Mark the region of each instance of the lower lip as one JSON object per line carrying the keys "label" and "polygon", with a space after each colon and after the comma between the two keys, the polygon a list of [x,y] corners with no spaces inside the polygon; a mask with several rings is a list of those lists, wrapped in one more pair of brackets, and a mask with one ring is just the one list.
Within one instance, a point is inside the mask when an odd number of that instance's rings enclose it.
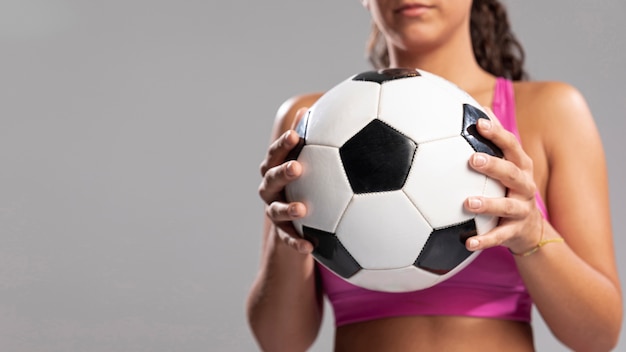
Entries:
{"label": "lower lip", "polygon": [[415,17],[420,16],[427,12],[430,8],[425,6],[418,6],[416,7],[411,7],[400,10],[399,13],[405,16],[410,17]]}

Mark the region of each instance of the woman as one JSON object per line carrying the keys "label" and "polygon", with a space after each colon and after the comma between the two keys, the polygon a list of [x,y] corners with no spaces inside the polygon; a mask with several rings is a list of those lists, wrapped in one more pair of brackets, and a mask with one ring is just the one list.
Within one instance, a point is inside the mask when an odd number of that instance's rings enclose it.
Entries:
{"label": "woman", "polygon": [[[621,325],[622,309],[620,287],[613,250],[606,169],[601,141],[586,103],[577,90],[563,83],[523,81],[522,51],[510,31],[504,8],[495,0],[362,0],[372,16],[374,31],[370,49],[375,67],[416,67],[432,72],[450,80],[469,93],[483,106],[492,107],[497,118],[478,126],[479,132],[502,149],[506,158],[500,160],[477,152],[468,162],[475,170],[498,180],[508,188],[507,197],[498,199],[471,197],[463,204],[469,211],[500,216],[499,227],[486,234],[467,239],[467,250],[484,250],[478,258],[458,275],[430,289],[404,294],[379,294],[352,287],[316,265],[311,255],[312,245],[297,236],[290,221],[307,214],[302,203],[286,203],[282,195],[284,186],[299,176],[303,170],[297,161],[284,162],[286,156],[299,140],[292,128],[306,107],[314,103],[320,94],[299,96],[287,101],[279,111],[267,156],[261,165],[263,180],[258,191],[266,204],[262,262],[248,301],[248,314],[250,325],[261,348],[268,351],[305,351],[316,338],[322,320],[322,293],[326,292],[334,308],[337,321],[334,349],[341,351],[534,351],[530,320],[530,298],[554,334],[562,343],[577,351],[607,351],[616,345]],[[439,297],[455,298],[461,302],[458,307],[448,307]],[[347,297],[351,297],[362,306],[383,307],[374,312],[358,308]]]}

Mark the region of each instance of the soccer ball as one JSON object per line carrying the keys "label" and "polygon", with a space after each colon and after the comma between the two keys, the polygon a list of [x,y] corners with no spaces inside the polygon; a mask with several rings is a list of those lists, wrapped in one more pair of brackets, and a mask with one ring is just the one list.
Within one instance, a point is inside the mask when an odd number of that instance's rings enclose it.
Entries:
{"label": "soccer ball", "polygon": [[470,196],[503,197],[506,191],[500,183],[471,169],[468,164],[470,156],[477,151],[501,157],[502,153],[494,144],[479,135],[475,129],[478,118],[489,118],[474,99],[455,85],[436,75],[417,69],[387,69],[356,74],[328,91],[308,110],[296,129],[302,140],[291,156],[303,165],[303,175],[285,188],[288,201],[302,201],[307,207],[307,216],[294,222],[295,229],[314,245],[313,255],[318,262],[350,283],[367,289],[390,292],[404,292],[428,288],[452,276],[470,263],[479,253],[466,250],[465,240],[471,236],[484,234],[498,224],[496,217],[470,213],[463,208],[463,201]]}

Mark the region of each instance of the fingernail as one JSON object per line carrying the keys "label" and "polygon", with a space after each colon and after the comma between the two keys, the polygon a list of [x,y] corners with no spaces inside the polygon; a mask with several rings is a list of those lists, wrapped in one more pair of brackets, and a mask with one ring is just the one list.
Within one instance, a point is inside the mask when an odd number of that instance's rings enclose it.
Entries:
{"label": "fingernail", "polygon": [[295,205],[291,205],[288,210],[289,215],[293,217],[298,217],[299,215],[297,207]]}
{"label": "fingernail", "polygon": [[470,239],[468,243],[470,249],[474,249],[478,248],[479,244],[479,241],[477,239],[473,238],[474,239]]}
{"label": "fingernail", "polygon": [[287,163],[286,168],[286,172],[287,176],[294,176],[293,163],[292,161],[291,161]]}
{"label": "fingernail", "polygon": [[477,120],[480,127],[486,130],[489,130],[492,126],[492,121],[486,118],[481,118]]}
{"label": "fingernail", "polygon": [[482,201],[478,198],[470,198],[468,203],[469,203],[470,208],[475,209],[477,209],[481,207],[482,205]]}
{"label": "fingernail", "polygon": [[487,160],[485,156],[481,154],[475,154],[473,157],[472,162],[474,166],[484,166],[487,162]]}

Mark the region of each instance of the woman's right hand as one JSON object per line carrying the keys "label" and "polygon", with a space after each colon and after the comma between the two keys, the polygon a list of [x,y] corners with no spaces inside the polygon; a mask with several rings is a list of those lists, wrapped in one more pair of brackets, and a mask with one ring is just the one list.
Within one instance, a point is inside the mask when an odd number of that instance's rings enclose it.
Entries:
{"label": "woman's right hand", "polygon": [[298,145],[300,138],[294,128],[307,109],[302,107],[297,113],[291,129],[286,131],[270,145],[265,158],[261,164],[260,169],[263,179],[259,187],[259,195],[266,204],[265,211],[267,217],[274,225],[274,235],[278,235],[285,244],[303,254],[312,253],[313,245],[299,235],[293,225],[292,220],[306,216],[306,206],[300,202],[286,202],[284,189],[286,185],[302,175],[302,165],[295,160],[286,160],[290,151]]}

